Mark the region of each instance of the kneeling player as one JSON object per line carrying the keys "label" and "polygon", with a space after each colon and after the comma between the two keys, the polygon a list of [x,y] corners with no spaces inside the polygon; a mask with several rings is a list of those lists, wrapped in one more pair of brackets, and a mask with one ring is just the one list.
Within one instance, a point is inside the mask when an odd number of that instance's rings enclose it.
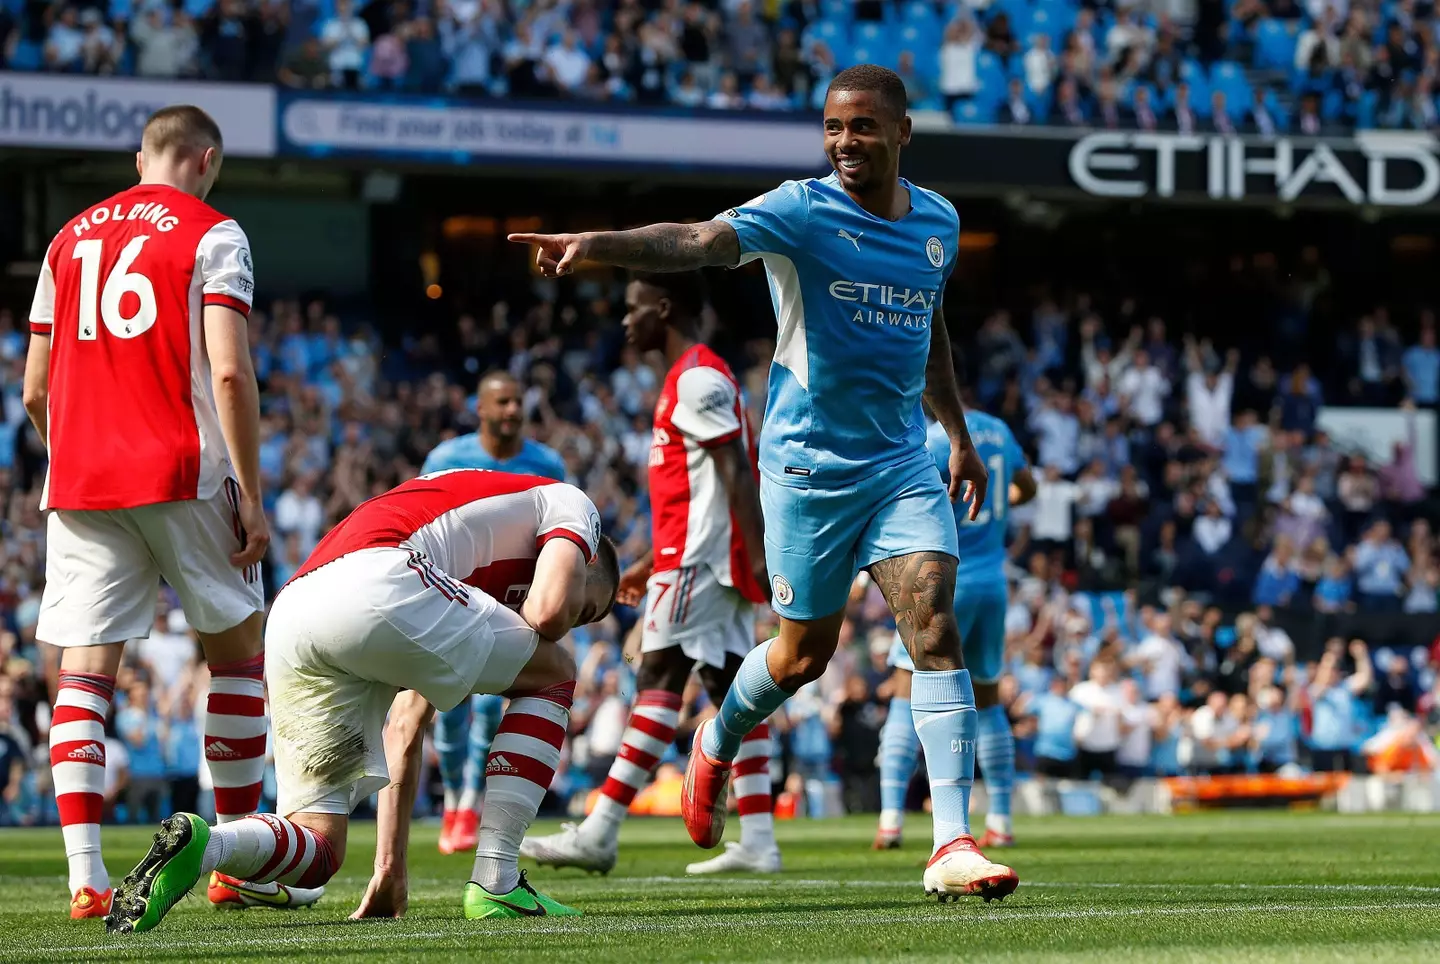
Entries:
{"label": "kneeling player", "polygon": [[[737,381],[728,364],[698,338],[698,320],[704,301],[699,273],[636,275],[627,288],[626,340],[642,351],[664,350],[670,368],[657,402],[648,471],[652,518],[652,552],[628,569],[622,581],[622,600],[632,605],[646,597],[636,703],[619,750],[592,813],[580,826],[568,825],[558,834],[525,840],[520,852],[542,864],[608,872],[616,863],[619,830],[630,805],[674,740],[685,684],[694,666],[713,704],[718,707],[755,640],[755,606],[767,598],[755,452]],[[779,872],[781,859],[774,837],[770,794],[768,726],[763,722],[747,734],[735,760],[735,783],[742,839],[717,857],[687,865],[691,875],[726,871]]]}
{"label": "kneeling player", "polygon": [[325,538],[273,604],[267,630],[266,674],[270,687],[280,816],[266,814],[211,828],[192,813],[167,818],[149,853],[119,887],[107,925],[113,933],[151,930],[198,879],[213,870],[251,880],[317,885],[331,878],[343,861],[350,810],[380,787],[376,872],[357,916],[398,916],[406,905],[405,853],[425,727],[434,705],[446,710],[475,693],[500,693],[510,699],[488,759],[486,790],[474,871],[463,898],[467,918],[578,914],[533,890],[515,865],[519,847],[558,765],[575,685],[574,659],[556,642],[576,625],[602,619],[614,604],[619,568],[592,502],[575,487],[538,478],[477,470],[457,470],[420,477],[362,505]]}
{"label": "kneeling player", "polygon": [[[962,641],[965,664],[972,674],[979,719],[977,756],[990,801],[982,847],[1013,845],[1009,806],[1015,771],[1015,751],[1012,729],[997,694],[1003,663],[1007,586],[1003,571],[1008,507],[1026,503],[1036,494],[1036,482],[1025,465],[1023,453],[1004,421],[972,410],[965,415],[973,442],[992,475],[987,502],[972,522],[958,503],[955,512],[960,556],[953,610]],[[910,706],[913,661],[897,635],[888,662],[895,670],[896,687],[882,733],[880,758],[882,809],[874,849],[890,849],[900,847],[906,792],[915,768],[920,744]],[[937,424],[930,431],[926,444],[943,473],[949,459],[949,442]]]}

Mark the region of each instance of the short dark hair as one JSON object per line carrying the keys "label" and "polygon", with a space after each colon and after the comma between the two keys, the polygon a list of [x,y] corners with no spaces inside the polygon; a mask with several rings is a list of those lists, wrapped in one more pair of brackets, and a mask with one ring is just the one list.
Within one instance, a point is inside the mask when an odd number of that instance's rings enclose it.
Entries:
{"label": "short dark hair", "polygon": [[631,272],[630,279],[655,288],[663,292],[685,319],[697,319],[702,312],[706,301],[706,287],[703,276],[699,270],[673,273]]}
{"label": "short dark hair", "polygon": [[596,570],[592,578],[608,588],[609,607],[598,618],[603,618],[613,609],[617,592],[620,573],[617,547],[609,537],[602,535],[598,543],[593,564]]}
{"label": "short dark hair", "polygon": [[888,111],[893,111],[897,119],[905,117],[908,100],[904,81],[897,73],[887,68],[872,64],[860,64],[845,69],[836,74],[829,85],[827,95],[838,91],[875,92]]}
{"label": "short dark hair", "polygon": [[223,152],[223,137],[217,122],[201,108],[190,105],[175,105],[160,109],[148,118],[142,133],[142,149],[151,154],[164,154],[172,150],[201,151],[212,147],[218,152]]}

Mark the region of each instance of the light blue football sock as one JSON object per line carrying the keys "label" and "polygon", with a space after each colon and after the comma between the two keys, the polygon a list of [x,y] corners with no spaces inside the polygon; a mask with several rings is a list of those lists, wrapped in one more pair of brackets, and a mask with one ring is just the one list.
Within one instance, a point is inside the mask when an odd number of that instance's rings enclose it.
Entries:
{"label": "light blue football sock", "polygon": [[977,753],[979,765],[989,797],[988,814],[1007,818],[1011,817],[1011,799],[1015,777],[1015,744],[1012,730],[1004,707],[997,704],[978,711],[978,742]]}
{"label": "light blue football sock", "polygon": [[975,766],[978,719],[969,671],[961,670],[935,672],[915,671],[912,683],[912,713],[919,741],[924,750],[931,790],[935,851],[969,830],[968,811]]}
{"label": "light blue football sock", "polygon": [[767,665],[767,657],[773,639],[753,648],[743,662],[722,703],[712,725],[706,727],[703,740],[703,750],[711,758],[720,762],[731,762],[738,752],[743,738],[778,709],[793,694],[783,689],[772,677]]}
{"label": "light blue football sock", "polygon": [[881,806],[883,811],[904,812],[907,790],[916,768],[919,746],[910,700],[897,697],[891,699],[886,722],[881,732],[880,753]]}

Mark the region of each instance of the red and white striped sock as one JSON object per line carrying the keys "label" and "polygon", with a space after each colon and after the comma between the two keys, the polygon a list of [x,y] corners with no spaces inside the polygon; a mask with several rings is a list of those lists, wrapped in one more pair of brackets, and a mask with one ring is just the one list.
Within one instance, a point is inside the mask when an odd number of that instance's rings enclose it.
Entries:
{"label": "red and white striped sock", "polygon": [[574,680],[511,698],[491,746],[485,774],[485,788],[475,861],[471,879],[492,894],[506,894],[518,884],[518,849],[552,781],[559,761],[575,690]]}
{"label": "red and white striped sock", "polygon": [[593,810],[581,826],[582,831],[594,839],[609,842],[614,840],[635,796],[649,781],[651,775],[673,741],[681,707],[681,695],[666,690],[652,689],[640,692],[622,739],[622,744],[603,784]]}
{"label": "red and white striped sock", "polygon": [[114,693],[115,676],[61,671],[49,738],[53,782],[69,869],[69,887],[72,895],[82,887],[90,887],[102,893],[111,886],[101,853],[100,823],[102,817],[106,759],[104,727]]}
{"label": "red and white striped sock", "polygon": [[213,782],[217,820],[221,825],[254,813],[258,808],[265,765],[267,726],[265,711],[263,673],[264,660],[263,653],[249,659],[210,667],[211,680],[205,723],[205,756]]}
{"label": "red and white striped sock", "polygon": [[202,863],[202,877],[213,870],[254,883],[278,882],[311,889],[325,884],[338,869],[330,842],[323,835],[287,819],[271,814],[255,814],[214,827]]}
{"label": "red and white striped sock", "polygon": [[768,723],[762,723],[744,737],[733,765],[733,781],[741,827],[741,843],[747,850],[768,851],[775,847],[771,801],[770,754],[771,744]]}

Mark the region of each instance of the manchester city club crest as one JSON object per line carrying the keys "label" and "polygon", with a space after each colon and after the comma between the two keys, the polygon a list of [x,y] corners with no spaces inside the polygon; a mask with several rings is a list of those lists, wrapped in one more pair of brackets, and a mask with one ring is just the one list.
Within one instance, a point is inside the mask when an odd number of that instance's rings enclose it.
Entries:
{"label": "manchester city club crest", "polygon": [[945,257],[944,245],[938,237],[932,236],[926,241],[925,250],[928,259],[933,266],[937,268],[942,267]]}
{"label": "manchester city club crest", "polygon": [[776,601],[783,605],[788,605],[794,600],[794,594],[792,586],[785,577],[776,574],[772,579],[772,585],[773,595]]}

